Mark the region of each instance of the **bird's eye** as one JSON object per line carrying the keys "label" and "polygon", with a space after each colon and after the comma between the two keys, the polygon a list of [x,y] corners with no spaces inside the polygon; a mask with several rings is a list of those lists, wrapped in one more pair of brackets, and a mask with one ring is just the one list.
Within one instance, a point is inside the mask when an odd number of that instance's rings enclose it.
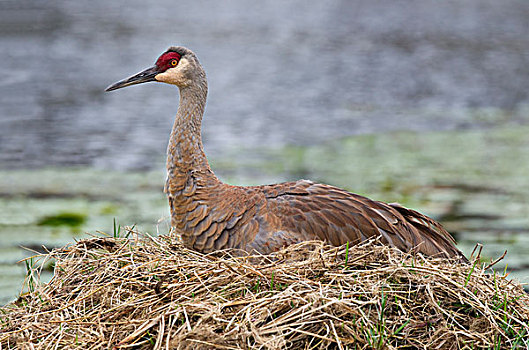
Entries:
{"label": "bird's eye", "polygon": [[175,67],[178,63],[179,62],[175,59],[173,59],[170,61],[170,65],[173,67]]}

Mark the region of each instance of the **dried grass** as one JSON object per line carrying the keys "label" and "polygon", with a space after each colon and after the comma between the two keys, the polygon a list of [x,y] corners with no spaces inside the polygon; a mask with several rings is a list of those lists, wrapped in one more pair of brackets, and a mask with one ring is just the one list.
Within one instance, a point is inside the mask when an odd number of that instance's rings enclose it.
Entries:
{"label": "dried grass", "polygon": [[231,257],[225,254],[204,255],[185,248],[174,238],[167,236],[154,237],[132,233],[131,238],[91,238],[54,251],[42,257],[55,260],[54,276],[49,284],[32,284],[32,278],[38,271],[30,270],[28,285],[32,291],[22,295],[17,302],[1,309],[0,348],[39,349],[215,349],[279,348],[398,349],[526,348],[529,343],[529,297],[518,283],[485,271],[477,262],[472,266],[408,255],[391,248],[370,243],[352,247],[330,247],[318,242],[308,242],[292,246],[269,257]]}

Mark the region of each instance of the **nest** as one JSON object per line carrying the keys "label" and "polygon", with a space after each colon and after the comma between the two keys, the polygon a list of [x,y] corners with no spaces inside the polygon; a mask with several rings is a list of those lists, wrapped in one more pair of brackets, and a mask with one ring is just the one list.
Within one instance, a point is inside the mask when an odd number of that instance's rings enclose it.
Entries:
{"label": "nest", "polygon": [[463,349],[490,348],[499,349],[526,348],[529,343],[529,297],[518,283],[489,271],[476,258],[470,266],[408,254],[371,242],[357,246],[329,247],[320,242],[307,242],[295,245],[269,256],[235,256],[225,252],[206,255],[187,249],[175,237],[131,233],[130,237],[90,238],[51,252],[41,257],[55,261],[53,279],[47,284],[32,282],[39,268],[29,269],[27,283],[30,291],[21,295],[17,301],[0,309],[0,348],[39,349],[255,349],[307,348],[360,349]]}

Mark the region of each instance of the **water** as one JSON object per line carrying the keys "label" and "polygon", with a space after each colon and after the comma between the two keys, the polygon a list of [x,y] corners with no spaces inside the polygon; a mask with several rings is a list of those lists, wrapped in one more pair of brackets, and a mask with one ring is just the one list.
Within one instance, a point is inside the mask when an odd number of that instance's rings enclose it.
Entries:
{"label": "water", "polygon": [[201,1],[178,3],[163,1],[147,4],[138,0],[76,2],[68,1],[22,1],[0,2],[0,73],[2,77],[0,100],[0,161],[3,168],[22,168],[52,165],[91,165],[102,168],[127,169],[150,169],[163,151],[177,106],[176,90],[171,87],[151,84],[105,94],[104,87],[151,65],[159,54],[172,44],[185,44],[195,51],[208,72],[210,93],[204,130],[205,143],[209,154],[217,156],[241,146],[258,148],[264,145],[311,144],[346,135],[406,130],[443,130],[490,127],[506,120],[483,120],[472,117],[475,110],[505,110],[509,115],[507,123],[526,124],[529,86],[529,4],[524,0],[488,1],[326,1],[265,1],[260,3]]}
{"label": "water", "polygon": [[[386,201],[398,200],[443,220],[469,246],[477,239],[488,243],[490,257],[508,246],[516,252],[511,261],[520,272],[527,268],[528,196],[529,181],[521,174],[527,142],[524,135],[515,133],[529,126],[529,4],[525,1],[335,1],[317,2],[295,1],[228,2],[200,1],[187,2],[159,1],[147,4],[138,0],[78,2],[73,1],[0,1],[0,227],[1,275],[15,277],[0,282],[4,302],[14,293],[13,281],[21,281],[22,268],[11,268],[16,260],[28,254],[12,247],[22,244],[34,246],[63,244],[85,231],[110,230],[113,216],[128,224],[137,223],[154,233],[158,219],[166,216],[166,203],[160,191],[163,183],[163,155],[178,101],[175,88],[154,83],[103,94],[104,87],[149,66],[169,45],[182,44],[194,49],[208,74],[210,91],[203,132],[205,149],[220,177],[234,183],[259,183],[306,177],[331,183]],[[73,211],[87,218],[78,228],[37,226],[43,217]],[[415,145],[395,140],[403,139],[417,140]]]}

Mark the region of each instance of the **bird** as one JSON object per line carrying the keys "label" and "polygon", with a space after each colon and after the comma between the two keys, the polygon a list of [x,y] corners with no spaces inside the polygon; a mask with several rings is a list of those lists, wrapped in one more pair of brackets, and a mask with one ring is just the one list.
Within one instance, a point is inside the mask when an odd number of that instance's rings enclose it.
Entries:
{"label": "bird", "polygon": [[257,186],[237,186],[224,183],[214,174],[205,155],[201,135],[201,126],[207,99],[208,85],[205,71],[194,52],[182,46],[173,46],[160,55],[153,66],[108,87],[106,92],[146,82],[160,82],[177,86],[180,94],[178,110],[172,129],[167,150],[167,175],[164,190],[168,198],[171,216],[171,226],[180,236],[185,247],[204,253],[209,253],[231,248],[251,253],[268,254],[293,244],[311,240],[319,240],[335,246],[360,243],[369,240],[375,240],[403,251],[464,262],[469,262],[461,251],[456,248],[454,239],[438,222],[414,210],[406,208],[397,203],[387,203],[370,199],[334,186],[304,180]]}

